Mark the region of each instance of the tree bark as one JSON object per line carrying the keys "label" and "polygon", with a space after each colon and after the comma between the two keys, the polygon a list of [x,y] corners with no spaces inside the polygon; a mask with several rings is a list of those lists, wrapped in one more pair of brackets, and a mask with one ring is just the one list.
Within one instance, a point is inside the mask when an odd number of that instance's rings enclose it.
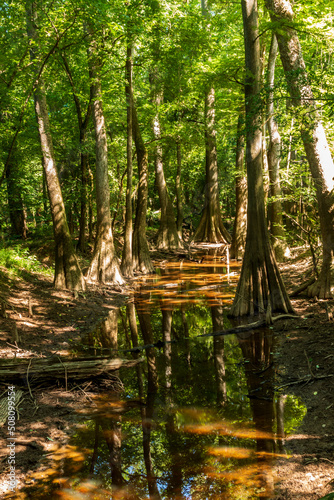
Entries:
{"label": "tree bark", "polygon": [[260,89],[261,76],[260,67],[260,50],[258,32],[258,13],[256,0],[241,0],[242,8],[244,31],[246,76],[245,81],[246,137],[246,157],[248,188],[247,234],[246,239],[245,255],[236,294],[230,314],[235,317],[270,311],[294,312],[283,283],[270,243],[265,214],[262,163],[262,127]]}
{"label": "tree bark", "polygon": [[[42,159],[50,204],[52,217],[55,243],[55,272],[54,283],[56,289],[85,290],[85,282],[74,249],[67,222],[65,209],[59,180],[57,171],[50,128],[48,111],[46,97],[43,80],[40,77],[34,91],[35,112],[37,120],[42,154]],[[35,22],[36,18],[35,5],[33,1],[27,0],[26,5],[27,27],[28,37],[30,41],[30,55],[34,68],[35,75],[38,75],[37,51],[38,43],[38,36]]]}
{"label": "tree bark", "polygon": [[321,298],[327,298],[331,296],[331,284],[330,275],[334,244],[334,181],[333,176],[334,166],[325,134],[309,82],[297,33],[291,25],[294,14],[289,0],[266,0],[266,6],[275,25],[281,27],[276,32],[281,59],[292,103],[296,108],[301,119],[300,128],[301,136],[312,176],[316,189],[323,248],[323,259],[321,271],[317,282],[310,286],[308,292],[309,296],[317,296]]}
{"label": "tree bark", "polygon": [[215,93],[212,87],[207,93],[205,97],[205,134],[206,156],[206,175],[205,198],[205,205],[199,225],[193,237],[193,241],[217,243],[231,243],[231,238],[224,226],[221,218],[219,202],[218,177],[218,171],[216,141],[215,118]]}
{"label": "tree bark", "polygon": [[142,138],[139,126],[135,104],[133,103],[133,111],[132,115],[133,125],[133,136],[135,144],[137,157],[139,182],[138,187],[138,194],[135,220],[133,236],[133,270],[142,272],[143,273],[154,273],[154,268],[150,258],[148,245],[146,237],[146,220],[148,193],[148,158],[147,151]]}
{"label": "tree bark", "polygon": [[232,236],[232,240],[230,252],[230,257],[233,259],[238,259],[243,257],[245,247],[247,224],[247,181],[244,169],[244,134],[243,130],[244,112],[239,114],[238,120],[237,133],[236,158],[236,178],[235,182],[236,186],[235,188],[236,198],[236,211]]}
{"label": "tree bark", "polygon": [[271,239],[272,244],[275,255],[277,261],[282,262],[285,254],[288,249],[285,238],[285,230],[283,226],[280,183],[279,176],[279,170],[281,146],[281,140],[277,124],[274,117],[274,95],[275,67],[278,50],[277,38],[274,33],[272,37],[268,60],[267,75],[267,85],[268,89],[267,106],[267,128],[269,135],[269,145],[267,153],[270,185],[269,183],[269,197],[268,218],[270,227]]}
{"label": "tree bark", "polygon": [[[165,178],[162,153],[162,147],[159,141],[161,136],[161,131],[159,115],[159,107],[162,102],[162,94],[158,92],[155,92],[154,101],[156,108],[156,114],[153,121],[153,132],[156,140],[155,151],[155,166],[156,184],[159,197],[161,212],[160,225],[157,236],[157,249],[172,250],[183,248],[183,243],[178,234],[173,206],[168,192]],[[155,75],[151,76],[151,83],[154,89]]]}
{"label": "tree bark", "polygon": [[133,96],[132,87],[132,47],[129,43],[127,47],[126,68],[126,87],[125,91],[126,95],[127,113],[127,177],[126,200],[126,214],[123,250],[121,268],[122,272],[125,276],[129,277],[133,276],[132,242],[132,177],[133,173],[132,158],[132,112],[133,108],[132,103]]}
{"label": "tree bark", "polygon": [[175,183],[176,196],[177,214],[177,230],[179,239],[183,242],[183,231],[182,227],[183,221],[183,214],[182,191],[181,177],[182,165],[182,157],[180,140],[178,139],[176,143],[177,153],[177,171]]}
{"label": "tree bark", "polygon": [[95,244],[92,260],[87,275],[89,280],[105,283],[122,284],[124,281],[119,269],[118,260],[115,254],[111,224],[110,201],[110,193],[108,173],[108,161],[107,140],[105,123],[102,105],[102,93],[100,77],[99,73],[100,69],[100,63],[97,53],[97,45],[95,41],[91,40],[89,48],[88,60],[89,64],[89,71],[91,82],[92,110],[92,114],[95,132],[96,166],[96,194],[97,216],[97,226]]}
{"label": "tree bark", "polygon": [[90,99],[84,118],[83,115],[80,100],[77,94],[71,70],[64,52],[61,55],[66,73],[73,93],[73,97],[76,109],[78,121],[79,133],[81,182],[80,195],[80,211],[79,230],[78,247],[82,253],[86,251],[86,237],[87,215],[87,189],[89,180],[88,173],[88,168],[89,162],[88,153],[84,152],[86,135],[87,130],[91,113],[91,99]]}

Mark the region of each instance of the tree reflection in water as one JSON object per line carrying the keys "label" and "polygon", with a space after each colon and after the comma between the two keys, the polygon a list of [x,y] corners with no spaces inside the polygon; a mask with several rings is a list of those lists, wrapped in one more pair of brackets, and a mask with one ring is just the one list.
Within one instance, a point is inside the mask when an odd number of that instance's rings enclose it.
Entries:
{"label": "tree reflection in water", "polygon": [[[271,471],[275,451],[280,451],[284,432],[284,396],[275,398],[274,387],[273,337],[270,330],[259,330],[243,336],[219,335],[198,338],[202,333],[219,332],[230,326],[226,315],[231,294],[234,268],[232,262],[229,277],[222,256],[207,256],[201,264],[171,263],[167,271],[158,276],[139,281],[139,289],[123,310],[121,315],[112,314],[108,317],[110,332],[100,329],[99,343],[115,350],[117,342],[123,358],[126,348],[133,348],[127,355],[135,358],[145,356],[145,362],[120,373],[125,389],[123,394],[107,393],[94,398],[91,407],[87,408],[84,422],[73,438],[71,445],[82,451],[84,458],[72,475],[62,462],[62,474],[68,474],[67,491],[78,492],[77,479],[91,486],[81,498],[99,498],[169,500],[238,499],[271,498],[274,486]],[[140,351],[142,345],[149,346]]]}

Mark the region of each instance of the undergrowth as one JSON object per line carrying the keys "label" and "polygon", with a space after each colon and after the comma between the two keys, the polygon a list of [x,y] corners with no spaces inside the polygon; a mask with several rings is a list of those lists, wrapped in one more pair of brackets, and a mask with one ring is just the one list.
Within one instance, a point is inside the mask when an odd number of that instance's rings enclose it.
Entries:
{"label": "undergrowth", "polygon": [[18,243],[10,247],[4,246],[0,246],[0,267],[4,267],[11,276],[15,276],[24,277],[28,273],[40,273],[49,276],[53,276],[53,270],[47,266],[43,265],[34,254],[30,253],[30,251],[21,244]]}

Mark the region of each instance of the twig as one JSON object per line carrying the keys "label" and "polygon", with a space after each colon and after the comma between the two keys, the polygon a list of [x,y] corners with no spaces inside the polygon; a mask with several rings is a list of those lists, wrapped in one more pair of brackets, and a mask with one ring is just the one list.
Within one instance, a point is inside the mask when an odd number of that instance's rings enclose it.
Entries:
{"label": "twig", "polygon": [[29,362],[29,364],[27,370],[26,379],[27,377],[27,383],[30,395],[33,401],[33,399],[34,399],[32,394],[31,389],[28,378],[30,366],[31,366],[32,358],[31,358]]}
{"label": "twig", "polygon": [[67,369],[65,365],[63,363],[60,357],[58,355],[58,358],[60,362],[64,368],[65,374],[65,390],[67,393],[68,388],[67,381]]}
{"label": "twig", "polygon": [[299,379],[300,380],[290,382],[277,387],[277,389],[281,389],[288,386],[295,385],[299,384],[303,382],[307,382],[311,380],[313,381],[327,378],[332,377],[334,376],[334,374],[330,374],[328,375],[318,376],[314,376],[312,380],[310,375],[306,377]]}
{"label": "twig", "polygon": [[306,352],[304,349],[304,352],[307,362],[310,374],[311,374],[312,378],[314,378],[314,375],[312,371],[311,366]]}

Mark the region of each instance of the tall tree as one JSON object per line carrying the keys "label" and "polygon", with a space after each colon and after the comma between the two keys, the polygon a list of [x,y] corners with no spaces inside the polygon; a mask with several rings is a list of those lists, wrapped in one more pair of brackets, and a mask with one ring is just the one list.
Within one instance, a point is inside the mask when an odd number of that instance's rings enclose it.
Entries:
{"label": "tall tree", "polygon": [[235,217],[233,229],[230,253],[230,257],[237,259],[242,257],[244,253],[246,236],[247,222],[247,180],[244,165],[245,150],[244,143],[244,107],[239,114],[238,118],[236,152],[236,173],[235,186],[236,202]]}
{"label": "tall tree", "polygon": [[132,158],[132,116],[133,108],[132,101],[133,97],[132,82],[132,63],[133,51],[131,42],[128,40],[126,62],[126,87],[125,91],[126,95],[127,113],[127,177],[126,200],[126,206],[124,240],[121,268],[122,272],[125,276],[131,277],[133,273],[132,246],[132,177],[133,173]]}
{"label": "tall tree", "polygon": [[161,210],[160,226],[158,231],[157,240],[157,247],[160,249],[171,250],[183,247],[183,243],[179,236],[176,224],[174,209],[169,195],[165,178],[162,147],[160,140],[161,138],[161,129],[159,113],[160,106],[163,100],[163,95],[161,90],[157,88],[157,75],[155,71],[153,71],[150,79],[153,92],[153,97],[155,108],[155,115],[153,121],[153,132],[156,140],[154,156],[156,182],[159,198]]}
{"label": "tall tree", "polygon": [[294,13],[289,0],[266,0],[266,6],[269,11],[277,38],[280,55],[292,103],[300,112],[300,132],[316,191],[321,228],[323,252],[323,259],[321,271],[318,279],[308,290],[309,295],[327,299],[331,294],[331,267],[334,248],[334,166],[324,130],[309,81],[297,32],[293,27]]}
{"label": "tall tree", "polygon": [[55,272],[54,283],[55,287],[60,289],[65,288],[73,290],[85,290],[85,283],[78,260],[75,254],[74,248],[68,226],[61,188],[57,172],[49,119],[44,83],[42,78],[38,78],[39,73],[38,56],[39,38],[36,23],[37,17],[36,2],[29,0],[26,3],[27,32],[30,43],[30,55],[36,80],[34,94],[35,112],[37,120],[42,154],[42,158],[46,181],[52,216],[55,244]]}
{"label": "tall tree", "polygon": [[280,182],[279,175],[279,171],[281,147],[281,139],[276,121],[275,122],[274,97],[275,67],[278,51],[277,36],[273,33],[269,52],[267,70],[267,118],[266,122],[269,135],[269,144],[267,153],[269,180],[269,197],[268,218],[270,226],[271,239],[275,255],[277,261],[282,261],[285,253],[288,249],[285,237],[285,230],[283,225]]}
{"label": "tall tree", "polygon": [[64,51],[61,55],[64,67],[66,73],[71,87],[77,115],[79,132],[80,159],[81,181],[80,212],[78,248],[84,253],[86,249],[86,237],[87,215],[87,191],[89,179],[88,169],[89,167],[89,156],[85,148],[85,143],[89,121],[91,114],[91,95],[90,97],[87,108],[85,113],[83,113],[82,107],[71,69]]}
{"label": "tall tree", "polygon": [[178,236],[181,241],[183,240],[183,231],[182,227],[183,221],[183,202],[181,177],[182,163],[182,156],[180,138],[178,137],[176,141],[176,145],[177,167],[177,171],[175,181],[176,200],[177,216],[177,228]]}
{"label": "tall tree", "polygon": [[107,282],[122,284],[124,281],[119,269],[118,259],[115,254],[113,239],[110,206],[110,193],[108,171],[108,161],[107,138],[102,102],[102,92],[100,75],[101,67],[101,61],[98,54],[98,48],[97,43],[91,34],[88,55],[89,71],[91,83],[92,112],[95,134],[96,164],[96,189],[97,223],[96,236],[94,250],[92,260],[87,275],[88,279],[104,283]]}
{"label": "tall tree", "polygon": [[132,118],[133,134],[136,150],[138,169],[139,182],[138,183],[138,192],[136,213],[133,236],[133,269],[145,273],[151,273],[155,271],[149,254],[149,250],[146,235],[146,219],[148,195],[148,157],[147,150],[143,141],[139,125],[135,103],[133,101]]}
{"label": "tall tree", "polygon": [[260,65],[260,49],[258,27],[258,15],[257,0],[241,0],[244,31],[245,59],[245,100],[246,122],[246,158],[248,189],[247,230],[245,254],[236,294],[230,314],[234,316],[248,315],[268,311],[293,311],[290,301],[285,289],[270,243],[265,214],[262,163],[262,125],[260,89],[261,76]]}
{"label": "tall tree", "polygon": [[213,87],[206,93],[205,100],[205,141],[206,153],[205,157],[206,173],[205,197],[204,208],[200,222],[193,237],[193,241],[203,241],[215,243],[230,243],[231,238],[223,223],[220,212],[218,181],[218,170],[217,157],[216,138],[215,115],[215,92]]}
{"label": "tall tree", "polygon": [[[224,226],[221,217],[219,200],[218,177],[217,149],[216,142],[215,107],[215,91],[213,86],[209,85],[205,93],[204,119],[205,121],[205,147],[206,151],[205,160],[206,169],[205,202],[200,222],[193,237],[193,241],[203,241],[215,243],[223,242],[224,243],[231,243],[231,238]],[[202,13],[205,19],[209,18],[208,0],[201,0]]]}

